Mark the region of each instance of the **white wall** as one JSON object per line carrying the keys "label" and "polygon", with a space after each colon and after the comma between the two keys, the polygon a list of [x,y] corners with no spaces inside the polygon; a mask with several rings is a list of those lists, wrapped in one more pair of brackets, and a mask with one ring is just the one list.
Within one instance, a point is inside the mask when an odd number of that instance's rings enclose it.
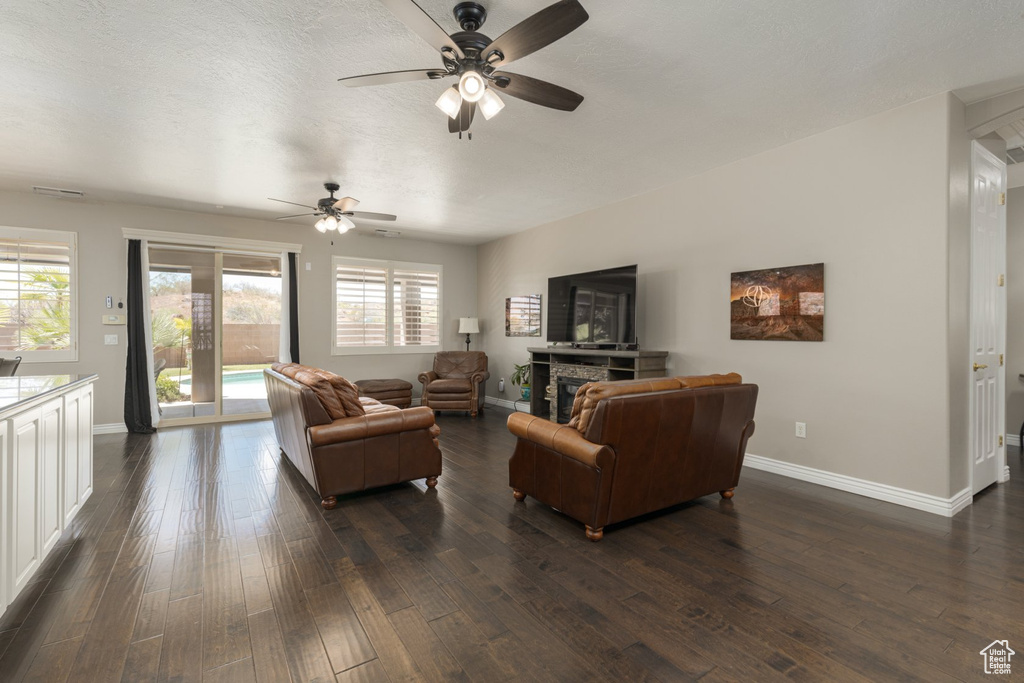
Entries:
{"label": "white wall", "polygon": [[[458,317],[476,315],[476,248],[403,239],[387,239],[351,234],[335,238],[332,248],[329,237],[318,233],[309,225],[255,220],[121,204],[59,200],[26,193],[0,192],[0,225],[76,231],[79,237],[79,361],[75,363],[23,363],[18,374],[97,373],[96,424],[123,423],[123,393],[126,350],[126,328],[101,325],[106,296],[126,297],[126,244],[121,231],[124,227],[276,241],[303,244],[299,276],[301,361],[328,369],[351,379],[399,377],[414,383],[414,395],[419,392],[418,373],[431,367],[432,354],[404,354],[361,356],[331,356],[331,256],[338,255],[443,264],[443,324],[445,349],[459,349],[464,338],[457,335]],[[103,346],[103,335],[117,332],[121,338],[119,346]]]}
{"label": "white wall", "polygon": [[[490,358],[489,396],[512,399],[516,388],[506,385],[504,396],[497,393],[497,380],[528,359],[527,346],[545,345],[543,339],[505,338],[503,328],[505,296],[544,292],[550,276],[637,263],[640,271],[639,338],[643,348],[670,351],[670,374],[737,371],[760,387],[756,432],[748,449],[758,455],[947,498],[961,488],[966,455],[951,462],[952,415],[963,396],[951,396],[949,315],[959,304],[949,302],[949,236],[963,220],[950,189],[950,158],[963,153],[950,128],[962,104],[946,93],[829,131],[621,202],[482,245],[479,249],[479,314],[486,325],[482,343]],[[733,341],[729,339],[730,272],[824,261],[826,294],[825,341],[821,343]],[[807,422],[807,439],[794,438],[794,421]]]}

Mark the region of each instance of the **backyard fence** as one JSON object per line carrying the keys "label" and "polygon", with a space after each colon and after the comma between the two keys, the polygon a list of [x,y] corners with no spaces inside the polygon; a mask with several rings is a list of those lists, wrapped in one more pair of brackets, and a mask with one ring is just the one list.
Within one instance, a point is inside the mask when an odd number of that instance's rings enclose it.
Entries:
{"label": "backyard fence", "polygon": [[[278,361],[280,324],[232,324],[224,323],[222,337],[223,365],[246,365],[268,363]],[[187,367],[187,351],[179,347],[155,349],[154,359],[158,365],[160,360],[166,361],[166,368]]]}

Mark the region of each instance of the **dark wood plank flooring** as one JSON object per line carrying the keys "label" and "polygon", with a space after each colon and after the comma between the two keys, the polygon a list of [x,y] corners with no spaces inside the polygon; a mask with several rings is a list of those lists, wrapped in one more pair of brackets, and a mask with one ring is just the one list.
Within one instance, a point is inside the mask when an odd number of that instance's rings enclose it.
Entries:
{"label": "dark wood plank flooring", "polygon": [[[504,427],[507,412],[492,408],[477,420],[459,415],[441,415],[444,472],[435,491],[421,481],[343,498],[335,510],[321,511],[318,498],[279,453],[269,421],[162,430],[154,436],[97,436],[95,494],[0,624],[0,680],[83,681],[483,681],[798,680],[802,681],[983,680],[981,648],[999,638],[1024,653],[1024,475],[1018,450],[1010,451],[1012,481],[985,492],[961,515],[948,519],[747,469],[732,502],[711,496],[635,522],[608,528],[602,543],[587,542],[581,525],[533,501],[516,504],[507,485],[507,459],[515,443]],[[1024,674],[1024,655],[1012,666]]]}

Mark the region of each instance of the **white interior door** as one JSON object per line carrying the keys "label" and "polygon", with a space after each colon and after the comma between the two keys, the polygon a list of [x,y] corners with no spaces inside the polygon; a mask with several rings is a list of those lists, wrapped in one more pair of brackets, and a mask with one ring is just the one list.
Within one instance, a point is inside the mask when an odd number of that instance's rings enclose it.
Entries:
{"label": "white interior door", "polygon": [[971,428],[972,492],[976,493],[999,480],[1004,461],[1003,437],[1005,420],[1003,351],[1005,347],[1006,302],[1005,298],[1006,228],[1005,200],[1006,180],[1006,165],[975,140],[972,152],[971,227],[971,368],[972,386],[970,424]]}

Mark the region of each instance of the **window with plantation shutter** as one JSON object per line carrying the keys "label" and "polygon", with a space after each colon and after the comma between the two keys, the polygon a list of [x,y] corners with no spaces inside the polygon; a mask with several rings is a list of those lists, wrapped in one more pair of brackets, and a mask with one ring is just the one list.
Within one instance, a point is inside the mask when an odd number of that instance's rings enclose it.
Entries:
{"label": "window with plantation shutter", "polygon": [[394,315],[393,340],[394,346],[440,346],[440,271],[402,269],[396,268],[392,274],[393,309]]}
{"label": "window with plantation shutter", "polygon": [[77,361],[76,280],[76,234],[67,232],[0,227],[0,356],[22,356],[25,361]]}
{"label": "window with plantation shutter", "polygon": [[336,355],[367,353],[415,352],[431,352],[441,349],[441,282],[442,270],[440,265],[379,261],[334,257],[333,264],[335,277],[334,288],[335,322],[332,352]]}

